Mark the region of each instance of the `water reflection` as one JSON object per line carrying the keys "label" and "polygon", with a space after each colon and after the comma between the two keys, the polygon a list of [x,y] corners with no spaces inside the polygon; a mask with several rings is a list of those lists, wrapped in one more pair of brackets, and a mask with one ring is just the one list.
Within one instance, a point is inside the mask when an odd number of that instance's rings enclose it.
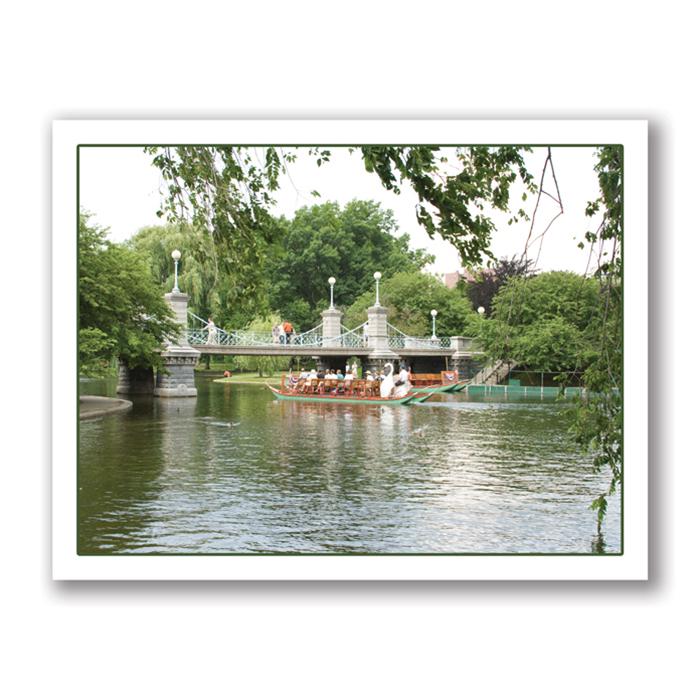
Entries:
{"label": "water reflection", "polygon": [[[559,405],[469,401],[465,396],[437,397],[418,407],[307,404],[275,401],[264,387],[225,385],[201,382],[197,399],[139,399],[130,413],[80,425],[80,552],[591,552],[596,520],[588,505],[604,483],[605,475],[595,475],[565,437],[567,424]],[[597,551],[620,551],[619,502],[613,501]]]}

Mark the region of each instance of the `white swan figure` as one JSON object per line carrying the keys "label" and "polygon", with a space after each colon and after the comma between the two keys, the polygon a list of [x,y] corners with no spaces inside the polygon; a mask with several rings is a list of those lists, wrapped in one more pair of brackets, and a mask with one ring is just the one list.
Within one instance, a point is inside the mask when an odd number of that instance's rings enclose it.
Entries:
{"label": "white swan figure", "polygon": [[389,398],[391,395],[394,388],[393,367],[393,363],[388,363],[384,365],[384,377],[381,382],[380,387],[380,398]]}

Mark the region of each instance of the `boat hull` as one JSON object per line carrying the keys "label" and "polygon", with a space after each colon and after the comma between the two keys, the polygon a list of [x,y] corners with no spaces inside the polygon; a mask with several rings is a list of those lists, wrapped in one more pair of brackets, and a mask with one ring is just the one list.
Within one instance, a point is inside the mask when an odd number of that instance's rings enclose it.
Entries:
{"label": "boat hull", "polygon": [[410,394],[400,398],[372,398],[348,397],[332,395],[295,394],[285,393],[269,385],[267,385],[277,399],[284,401],[319,403],[353,404],[372,405],[408,405],[412,403],[420,403],[424,401],[424,397]]}
{"label": "boat hull", "polygon": [[469,382],[467,381],[462,381],[454,384],[450,385],[448,389],[448,393],[455,393],[461,391],[466,387]]}

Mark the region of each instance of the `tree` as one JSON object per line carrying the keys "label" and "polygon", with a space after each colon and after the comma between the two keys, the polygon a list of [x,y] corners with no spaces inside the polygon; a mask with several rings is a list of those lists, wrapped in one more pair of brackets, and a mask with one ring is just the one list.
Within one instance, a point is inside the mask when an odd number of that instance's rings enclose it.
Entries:
{"label": "tree", "polygon": [[479,270],[475,276],[475,281],[471,282],[460,281],[457,286],[463,290],[471,301],[474,309],[483,308],[485,317],[491,316],[493,298],[507,281],[513,277],[530,277],[535,274],[534,261],[516,256],[510,258],[501,258],[494,266]]}
{"label": "tree", "polygon": [[373,273],[378,269],[388,276],[400,270],[418,270],[433,259],[422,250],[410,251],[408,234],[397,238],[393,235],[397,228],[392,211],[384,210],[377,202],[353,200],[341,209],[337,203],[329,202],[299,209],[292,221],[284,221],[284,246],[271,253],[268,268],[270,305],[301,328],[310,328],[320,323],[320,313],[329,303],[328,278],[332,276],[337,280],[334,291],[335,304],[349,307],[359,295],[373,286]]}
{"label": "tree", "polygon": [[210,238],[188,224],[171,224],[164,226],[146,227],[140,230],[127,242],[127,246],[136,252],[146,261],[154,280],[166,291],[172,289],[174,282],[174,267],[171,253],[175,248],[182,252],[178,272],[178,287],[190,296],[188,309],[201,318],[213,317],[221,327],[241,328],[248,324],[260,310],[260,300],[254,301],[245,289],[238,288],[236,276],[219,266],[216,248]]}
{"label": "tree", "polygon": [[106,238],[108,230],[89,224],[89,214],[81,212],[79,218],[79,360],[81,373],[93,376],[102,374],[116,356],[132,367],[161,367],[160,351],[167,338],[176,335],[178,327],[158,285],[154,283],[146,263],[139,255],[123,246],[110,243]]}
{"label": "tree", "polygon": [[[586,214],[592,216],[601,211],[605,214],[596,232],[587,232],[584,238],[590,245],[592,253],[597,245],[599,263],[594,275],[600,282],[603,301],[603,310],[599,323],[596,356],[584,373],[584,383],[591,392],[581,399],[575,409],[572,430],[575,440],[593,453],[593,465],[596,470],[609,469],[610,479],[608,488],[595,499],[591,506],[597,513],[599,534],[607,510],[608,498],[616,492],[622,478],[623,448],[623,309],[622,282],[623,274],[621,253],[623,240],[623,147],[613,145],[598,148],[596,168],[601,195],[587,206]],[[578,245],[582,248],[586,245],[582,242]]]}
{"label": "tree", "polygon": [[547,272],[531,278],[512,277],[494,297],[492,318],[482,325],[481,334],[486,352],[495,358],[516,360],[520,363],[540,371],[560,372],[582,369],[590,365],[596,355],[597,322],[602,312],[600,285],[596,280],[580,276],[570,272]]}
{"label": "tree", "polygon": [[[388,318],[391,324],[408,335],[419,337],[431,336],[432,330],[432,318],[430,313],[433,308],[439,312],[436,318],[436,331],[439,336],[462,335],[472,320],[477,322],[476,315],[469,302],[456,290],[446,288],[436,277],[420,272],[410,271],[397,273],[388,279],[382,279],[380,296],[382,305],[388,308]],[[367,320],[367,309],[375,303],[375,296],[373,292],[367,292],[359,297],[346,313],[345,324],[353,328]]]}
{"label": "tree", "polygon": [[[158,214],[172,221],[190,220],[200,229],[210,235],[220,251],[225,264],[242,276],[254,276],[268,245],[279,239],[269,213],[280,178],[300,152],[307,152],[321,166],[330,160],[332,152],[324,147],[286,149],[271,146],[260,149],[241,146],[205,146],[157,147],[146,147],[165,180],[168,193]],[[447,151],[436,145],[416,146],[361,146],[348,148],[352,152],[358,152],[367,171],[376,173],[385,188],[398,193],[406,181],[420,198],[416,210],[417,221],[431,237],[439,235],[458,250],[464,264],[481,265],[483,255],[494,258],[489,249],[494,224],[485,211],[487,206],[509,212],[511,184],[520,179],[529,193],[537,190],[524,163],[524,153],[532,149],[518,146],[480,146],[456,147],[452,152],[456,172],[446,172]],[[510,223],[528,217],[521,207],[511,215]]]}
{"label": "tree", "polygon": [[[480,146],[458,147],[453,150],[458,172],[449,174],[441,167],[449,161],[438,146],[422,145],[418,146],[364,146],[360,148],[366,169],[377,174],[386,189],[399,193],[401,182],[407,181],[420,199],[416,209],[416,218],[431,238],[437,234],[454,246],[460,254],[464,264],[481,265],[483,255],[494,258],[489,249],[494,223],[484,212],[486,205],[502,211],[509,211],[510,187],[519,177],[526,189],[523,200],[527,199],[527,192],[537,192],[532,177],[525,167],[523,154],[532,149],[516,146]],[[529,217],[521,207],[515,214],[511,213],[510,224]]]}

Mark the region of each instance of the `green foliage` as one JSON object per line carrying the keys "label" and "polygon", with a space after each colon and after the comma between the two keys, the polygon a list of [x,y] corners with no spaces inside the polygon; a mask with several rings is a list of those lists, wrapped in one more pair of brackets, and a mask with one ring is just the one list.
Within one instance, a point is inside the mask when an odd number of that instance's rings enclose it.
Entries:
{"label": "green foliage", "polygon": [[92,327],[88,328],[80,328],[78,342],[80,373],[85,376],[96,377],[106,376],[115,351],[116,341],[98,328]]}
{"label": "green foliage", "polygon": [[295,158],[273,147],[266,148],[260,161],[253,149],[233,146],[181,146],[177,147],[146,147],[146,152],[154,157],[152,163],[158,168],[167,184],[167,192],[158,214],[172,223],[191,222],[206,249],[214,250],[218,269],[224,270],[230,277],[239,298],[253,304],[264,295],[264,263],[269,246],[278,241],[280,232],[268,209],[274,202],[272,194],[279,186],[279,178],[286,162],[291,162]]}
{"label": "green foliage", "polygon": [[178,272],[178,287],[190,296],[188,309],[203,319],[212,316],[220,327],[243,328],[265,305],[265,298],[258,292],[251,297],[246,283],[241,286],[239,276],[230,272],[227,267],[219,265],[219,253],[210,236],[187,224],[171,224],[166,226],[146,227],[137,232],[127,243],[128,247],[136,252],[147,262],[154,280],[166,291],[170,291],[174,283],[174,266],[171,254],[175,248],[182,252]]}
{"label": "green foliage", "polygon": [[592,318],[598,314],[600,309],[600,285],[596,280],[583,277],[571,272],[554,271],[545,273],[529,278],[512,278],[495,297],[493,318],[515,326],[530,325],[538,321],[557,318],[563,318],[580,330],[588,328]]}
{"label": "green foliage", "polygon": [[172,318],[170,307],[165,302],[162,292],[153,281],[146,263],[137,253],[122,246],[110,243],[106,238],[107,230],[89,224],[89,215],[81,212],[79,222],[79,358],[81,372],[90,375],[100,374],[115,356],[125,361],[130,367],[143,366],[161,366],[160,350],[167,337],[175,335],[178,329]]}
{"label": "green foliage", "polygon": [[598,531],[606,514],[608,497],[616,492],[622,479],[623,431],[622,389],[623,385],[623,309],[622,286],[623,194],[623,146],[602,146],[598,151],[598,160],[595,167],[601,195],[587,206],[586,213],[590,216],[603,211],[603,221],[595,232],[586,232],[585,239],[591,246],[607,244],[609,255],[600,255],[601,262],[595,274],[600,283],[603,297],[603,310],[598,329],[598,354],[583,375],[585,385],[593,394],[581,398],[573,412],[574,422],[572,432],[576,441],[593,453],[593,464],[596,470],[607,469],[610,474],[610,482],[606,491],[600,494],[590,507],[598,512]]}
{"label": "green foliage", "polygon": [[[257,278],[267,247],[280,238],[269,214],[281,175],[303,149],[269,147],[258,149],[236,146],[187,146],[183,147],[146,147],[146,152],[153,156],[153,164],[158,167],[167,185],[167,195],[158,214],[172,221],[192,221],[197,228],[209,234],[222,255],[223,263],[242,277]],[[447,174],[442,167],[446,159],[439,146],[372,146],[350,147],[350,152],[358,151],[367,170],[376,173],[385,188],[398,193],[406,181],[418,195],[417,220],[432,238],[437,234],[458,249],[464,264],[481,265],[483,255],[493,257],[489,249],[494,225],[485,212],[487,206],[509,212],[510,186],[520,178],[528,193],[537,191],[522,156],[530,148],[515,146],[481,146],[459,147],[454,150],[456,172]],[[320,166],[329,161],[333,152],[317,146],[308,150]],[[510,223],[529,218],[521,207],[511,214]]]}
{"label": "green foliage", "polygon": [[270,292],[270,305],[300,328],[308,329],[320,323],[320,313],[329,303],[328,277],[335,277],[334,299],[337,306],[346,307],[352,304],[362,292],[373,289],[373,272],[380,270],[387,276],[402,270],[418,270],[433,259],[423,251],[410,251],[408,234],[397,238],[393,235],[397,227],[391,211],[384,210],[377,202],[354,200],[341,209],[337,203],[329,202],[299,209],[292,221],[283,220],[284,246],[272,253],[267,267]]}
{"label": "green foliage", "polygon": [[599,283],[594,279],[587,278],[568,272],[548,272],[531,278],[513,277],[503,286],[494,299],[492,318],[482,325],[481,334],[485,349],[492,358],[512,359],[541,371],[565,371],[585,368],[594,360],[597,350],[597,331],[602,310],[602,302]]}
{"label": "green foliage", "polygon": [[461,279],[458,286],[464,289],[466,294],[471,301],[474,309],[483,308],[486,317],[491,316],[493,300],[497,293],[510,278],[517,277],[528,278],[535,274],[533,261],[514,256],[510,258],[501,258],[494,266],[479,270],[475,275],[475,282],[466,283]]}
{"label": "green foliage", "polygon": [[[471,305],[457,290],[447,288],[436,278],[428,274],[414,271],[396,273],[388,279],[381,279],[380,298],[382,305],[388,308],[388,315],[392,324],[408,335],[423,337],[432,335],[432,319],[430,312],[433,308],[439,312],[436,318],[436,335],[441,336],[463,335],[470,324],[478,324],[477,314],[472,310]],[[349,327],[355,327],[367,320],[367,308],[375,303],[375,292],[367,292],[359,297],[346,313],[344,324]]]}
{"label": "green foliage", "polygon": [[622,398],[623,376],[623,327],[622,264],[621,252],[623,237],[623,148],[615,145],[598,148],[597,170],[600,192],[599,198],[588,204],[586,212],[590,217],[601,210],[605,216],[596,232],[588,232],[585,237],[591,246],[606,243],[612,247],[609,256],[601,256],[601,263],[596,271],[596,277],[600,282],[603,301],[603,310],[598,326],[597,355],[584,374],[584,384],[594,394],[581,398],[573,413],[574,422],[572,432],[576,441],[593,453],[594,468],[610,470],[610,481],[607,490],[598,497],[591,507],[598,512],[599,531],[606,512],[608,496],[615,493],[622,479],[623,437],[623,411]]}
{"label": "green foliage", "polygon": [[[484,254],[493,258],[490,247],[494,224],[484,212],[486,205],[502,211],[508,211],[510,186],[519,178],[530,193],[536,192],[532,177],[525,167],[523,155],[529,148],[514,146],[476,146],[455,148],[455,158],[462,170],[448,176],[442,172],[438,146],[423,145],[406,147],[396,146],[364,146],[360,148],[366,169],[377,174],[386,189],[399,193],[401,183],[407,180],[420,199],[416,209],[417,219],[431,237],[438,234],[458,250],[464,264],[480,265]],[[520,209],[512,214],[509,224],[528,218],[524,210]]]}

